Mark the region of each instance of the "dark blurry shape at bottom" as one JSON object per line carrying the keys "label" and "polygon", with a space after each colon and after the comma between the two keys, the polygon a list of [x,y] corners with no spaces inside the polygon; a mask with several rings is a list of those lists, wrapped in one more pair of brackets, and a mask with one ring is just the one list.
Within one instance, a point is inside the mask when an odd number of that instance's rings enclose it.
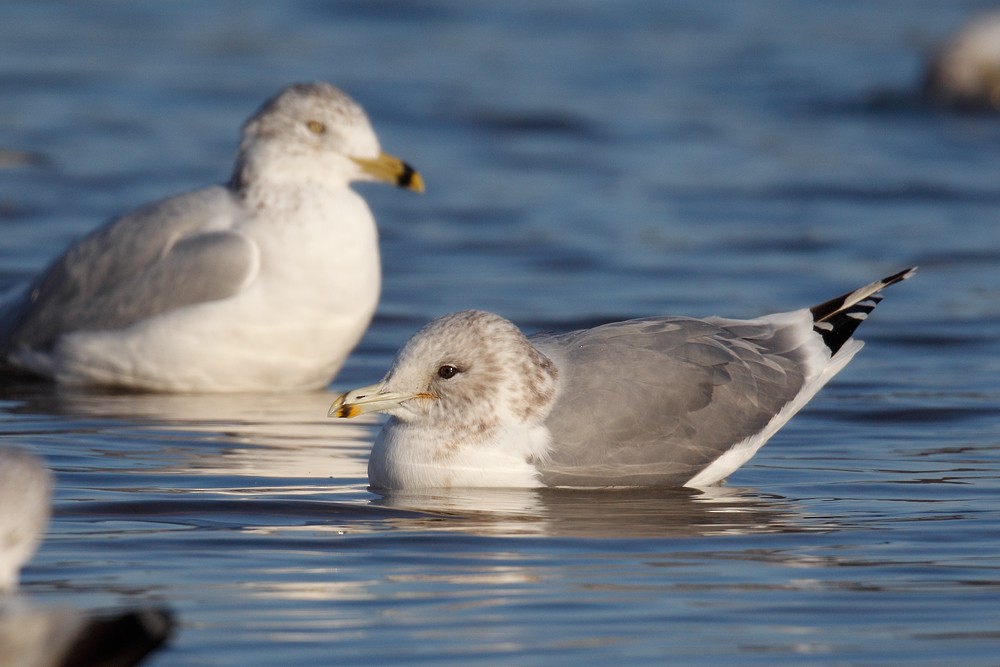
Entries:
{"label": "dark blurry shape at bottom", "polygon": [[117,610],[97,612],[84,612],[68,607],[37,607],[16,596],[0,602],[0,667],[126,667],[138,664],[171,636],[174,626],[173,614],[164,608]]}

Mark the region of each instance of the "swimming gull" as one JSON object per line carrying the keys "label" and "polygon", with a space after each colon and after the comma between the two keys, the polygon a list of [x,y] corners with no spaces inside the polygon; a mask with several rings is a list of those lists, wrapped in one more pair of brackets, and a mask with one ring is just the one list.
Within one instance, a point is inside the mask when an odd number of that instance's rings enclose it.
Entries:
{"label": "swimming gull", "polygon": [[409,165],[383,152],[362,108],[340,90],[323,82],[290,85],[265,103],[244,125],[234,171],[228,184],[204,188],[151,203],[106,224],[73,245],[0,312],[0,358],[13,368],[71,385],[106,385],[153,391],[235,392],[315,389],[327,385],[364,332],[377,305],[380,288],[380,266],[376,225],[365,202],[348,184],[360,180],[384,181],[419,192],[424,188],[421,178]]}
{"label": "swimming gull", "polygon": [[329,410],[332,417],[351,417],[371,411],[390,414],[375,442],[368,463],[369,483],[375,489],[408,489],[433,487],[634,486],[708,486],[722,481],[745,462],[860,350],[862,343],[850,337],[881,299],[879,291],[914,274],[908,269],[814,307],[747,320],[717,318],[656,317],[619,322],[568,333],[525,337],[515,325],[499,316],[481,311],[462,311],[434,320],[405,343],[382,382],[342,394]]}

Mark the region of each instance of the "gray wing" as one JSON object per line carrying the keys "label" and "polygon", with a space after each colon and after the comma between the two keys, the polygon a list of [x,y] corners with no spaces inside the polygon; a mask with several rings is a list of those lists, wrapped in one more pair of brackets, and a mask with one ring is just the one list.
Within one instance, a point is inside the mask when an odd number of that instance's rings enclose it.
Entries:
{"label": "gray wing", "polygon": [[531,341],[554,360],[560,370],[562,391],[546,423],[554,439],[549,460],[536,463],[547,485],[682,485],[733,445],[762,430],[774,415],[801,390],[804,380],[799,361],[803,323],[791,326],[765,320],[741,321],[653,318],[606,325],[595,329],[557,336],[536,337]]}
{"label": "gray wing", "polygon": [[46,349],[61,335],[73,331],[117,329],[178,307],[232,296],[243,286],[257,266],[257,249],[245,236],[230,229],[241,213],[240,206],[228,189],[218,186],[183,194],[150,204],[105,224],[71,247],[16,299],[7,304],[0,316],[0,349],[5,353],[18,348]]}

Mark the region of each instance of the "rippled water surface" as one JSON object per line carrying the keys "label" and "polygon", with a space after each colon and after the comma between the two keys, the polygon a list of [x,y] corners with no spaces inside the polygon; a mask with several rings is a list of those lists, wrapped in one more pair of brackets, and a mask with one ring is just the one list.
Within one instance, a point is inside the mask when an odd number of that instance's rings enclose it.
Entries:
{"label": "rippled water surface", "polygon": [[[263,99],[291,80],[325,79],[341,85],[366,107],[385,147],[416,165],[427,179],[425,196],[362,185],[380,223],[386,284],[377,320],[328,393],[284,396],[174,397],[66,392],[26,384],[0,389],[0,438],[37,451],[57,473],[56,511],[48,538],[25,574],[24,593],[40,603],[97,608],[165,602],[180,616],[177,637],[149,663],[161,666],[376,664],[760,664],[997,664],[1000,656],[1000,343],[1000,117],[929,112],[914,95],[923,53],[987,3],[967,1],[791,2],[429,2],[7,2],[0,8],[0,290],[30,277],[66,245],[107,217],[153,198],[227,178],[239,125]],[[855,361],[726,485],[713,491],[462,491],[380,497],[366,490],[365,464],[378,421],[333,422],[324,417],[334,392],[380,378],[398,345],[429,318],[468,306],[495,310],[536,332],[659,313],[746,316],[809,305],[911,264],[921,265],[919,276],[893,289],[862,331],[868,344]]]}

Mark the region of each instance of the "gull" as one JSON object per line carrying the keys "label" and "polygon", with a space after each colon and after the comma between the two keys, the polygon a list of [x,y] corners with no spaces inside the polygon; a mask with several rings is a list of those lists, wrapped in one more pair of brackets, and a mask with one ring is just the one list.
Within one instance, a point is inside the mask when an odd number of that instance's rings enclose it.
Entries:
{"label": "gull", "polygon": [[93,613],[66,606],[48,608],[40,607],[17,595],[20,570],[35,552],[48,524],[52,489],[51,473],[36,456],[18,447],[0,446],[0,665],[43,667],[67,667],[71,665],[135,665],[167,639],[173,630],[173,614],[167,608],[134,608]]}
{"label": "gull", "polygon": [[881,300],[879,291],[914,274],[910,268],[813,307],[746,320],[665,316],[623,321],[568,333],[525,336],[513,323],[495,314],[477,310],[461,311],[434,320],[405,343],[382,382],[343,393],[331,406],[329,416],[347,418],[370,412],[385,412],[390,416],[375,440],[367,466],[372,489],[397,490],[444,487],[508,487],[709,486],[721,482],[742,465],[860,351],[863,343],[852,338],[854,331]]}
{"label": "gull", "polygon": [[36,456],[20,448],[0,445],[0,592],[17,589],[20,570],[36,551],[49,520],[52,482],[50,473]]}
{"label": "gull", "polygon": [[94,385],[163,392],[263,392],[317,389],[329,383],[367,328],[379,300],[380,274],[377,229],[367,204],[350,186],[351,181],[379,180],[420,192],[424,181],[409,165],[383,151],[362,108],[338,88],[326,83],[291,84],[269,100],[245,123],[232,177],[226,184],[203,188],[150,203],[105,224],[70,247],[35,280],[0,309],[0,358],[9,368],[69,385]]}
{"label": "gull", "polygon": [[932,55],[924,69],[923,92],[926,99],[935,105],[967,111],[1000,111],[1000,11],[990,11],[974,17]]}

